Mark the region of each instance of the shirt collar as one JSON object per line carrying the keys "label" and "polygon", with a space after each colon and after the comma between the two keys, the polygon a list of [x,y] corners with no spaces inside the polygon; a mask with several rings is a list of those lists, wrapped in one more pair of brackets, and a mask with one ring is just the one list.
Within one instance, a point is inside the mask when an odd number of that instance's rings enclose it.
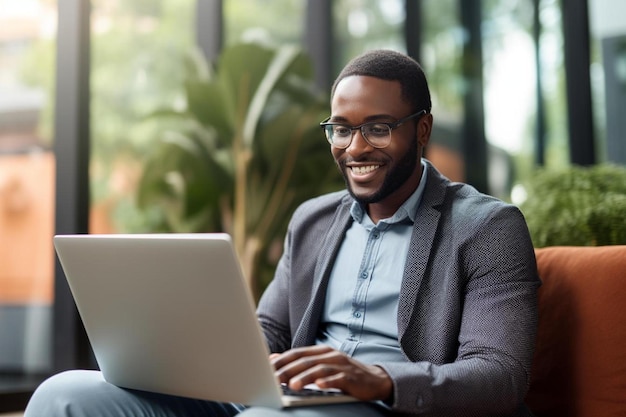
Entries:
{"label": "shirt collar", "polygon": [[[427,167],[424,161],[421,159],[422,173],[418,187],[404,203],[397,210],[391,218],[383,219],[381,221],[389,224],[402,222],[409,218],[411,223],[415,223],[416,213],[421,202],[427,179]],[[367,214],[364,208],[356,200],[352,204],[350,212],[354,220],[358,223],[362,223]]]}

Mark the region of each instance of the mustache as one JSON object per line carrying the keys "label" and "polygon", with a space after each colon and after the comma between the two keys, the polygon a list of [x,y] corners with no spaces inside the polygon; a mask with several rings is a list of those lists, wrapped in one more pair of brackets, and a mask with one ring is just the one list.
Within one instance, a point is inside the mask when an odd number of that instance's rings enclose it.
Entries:
{"label": "mustache", "polygon": [[346,167],[347,164],[352,163],[365,164],[378,165],[382,165],[386,163],[387,162],[380,159],[362,158],[354,158],[350,157],[348,158],[342,159],[337,161],[337,164],[342,167]]}

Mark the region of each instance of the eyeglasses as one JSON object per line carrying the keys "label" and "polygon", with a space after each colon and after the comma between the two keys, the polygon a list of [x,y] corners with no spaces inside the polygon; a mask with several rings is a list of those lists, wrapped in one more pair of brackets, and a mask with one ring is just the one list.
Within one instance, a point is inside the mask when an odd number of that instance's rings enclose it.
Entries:
{"label": "eyeglasses", "polygon": [[397,128],[407,121],[413,118],[420,117],[427,113],[425,109],[391,123],[385,122],[369,122],[356,126],[350,126],[345,124],[329,122],[330,117],[319,124],[324,130],[327,139],[330,144],[340,149],[346,149],[351,143],[353,136],[353,131],[360,129],[362,135],[368,144],[375,148],[385,148],[391,143],[391,131]]}

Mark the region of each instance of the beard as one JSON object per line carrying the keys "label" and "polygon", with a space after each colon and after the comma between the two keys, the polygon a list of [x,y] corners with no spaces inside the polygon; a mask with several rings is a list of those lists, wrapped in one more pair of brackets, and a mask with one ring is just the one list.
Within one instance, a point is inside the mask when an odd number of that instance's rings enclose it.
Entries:
{"label": "beard", "polygon": [[348,169],[344,160],[340,164],[340,170],[344,178],[344,181],[350,194],[359,204],[363,205],[380,202],[400,188],[409,178],[413,173],[418,162],[418,152],[417,141],[412,141],[411,147],[406,153],[392,168],[387,174],[380,188],[370,195],[359,195],[355,194],[346,172]]}

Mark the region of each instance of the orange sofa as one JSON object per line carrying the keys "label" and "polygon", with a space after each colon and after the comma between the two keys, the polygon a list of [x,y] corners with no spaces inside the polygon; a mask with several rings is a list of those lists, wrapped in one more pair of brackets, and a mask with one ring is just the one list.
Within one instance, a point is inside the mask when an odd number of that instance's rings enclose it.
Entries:
{"label": "orange sofa", "polygon": [[626,416],[626,246],[602,246],[598,247],[552,247],[536,249],[538,270],[543,283],[539,291],[539,325],[530,386],[526,401],[537,417],[611,417]]}

